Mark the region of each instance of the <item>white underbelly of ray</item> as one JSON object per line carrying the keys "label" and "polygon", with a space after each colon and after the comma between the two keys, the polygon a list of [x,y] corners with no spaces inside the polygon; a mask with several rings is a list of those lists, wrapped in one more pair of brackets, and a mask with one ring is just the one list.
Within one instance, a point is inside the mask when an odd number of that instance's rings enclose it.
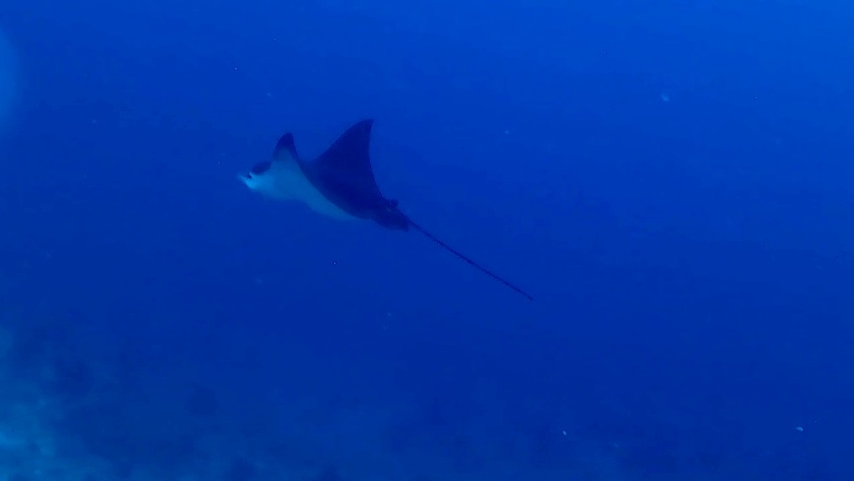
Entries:
{"label": "white underbelly of ray", "polygon": [[355,218],[341,209],[321,194],[310,182],[296,163],[288,162],[282,162],[274,166],[272,172],[273,188],[270,196],[283,200],[291,200],[303,203],[317,213],[340,220],[355,220]]}

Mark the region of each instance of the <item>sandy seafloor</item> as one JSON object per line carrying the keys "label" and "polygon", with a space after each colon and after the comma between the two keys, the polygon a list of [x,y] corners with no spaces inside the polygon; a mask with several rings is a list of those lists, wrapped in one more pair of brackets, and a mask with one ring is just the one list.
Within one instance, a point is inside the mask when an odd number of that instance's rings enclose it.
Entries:
{"label": "sandy seafloor", "polygon": [[97,456],[87,453],[70,438],[61,436],[56,428],[56,423],[60,422],[67,411],[61,400],[51,395],[47,386],[54,375],[48,365],[34,366],[33,370],[28,369],[19,371],[13,362],[18,346],[9,331],[0,329],[0,430],[0,481],[72,480],[85,480],[108,479],[110,468],[107,462]]}
{"label": "sandy seafloor", "polygon": [[[512,431],[476,447],[483,462],[472,464],[455,459],[453,446],[418,445],[418,426],[393,434],[411,445],[407,448],[389,449],[387,427],[407,417],[405,404],[396,399],[384,404],[380,396],[360,404],[333,404],[310,392],[285,410],[292,412],[289,430],[269,430],[263,414],[232,417],[222,415],[216,395],[203,386],[191,384],[176,387],[173,395],[147,395],[145,381],[123,379],[120,362],[84,362],[63,342],[63,336],[37,327],[24,330],[24,335],[13,336],[8,329],[0,329],[0,481],[151,481],[155,480],[196,481],[427,481],[544,479],[620,481],[632,478],[621,475],[613,461],[592,451],[585,462],[568,470],[545,466],[538,469],[497,453],[511,443],[525,440]],[[489,438],[491,427],[470,425],[466,430]],[[167,384],[181,377],[157,380]]]}
{"label": "sandy seafloor", "polygon": [[[340,371],[330,390],[323,368],[312,365],[309,383],[282,369],[281,380],[294,395],[275,397],[274,410],[267,410],[261,400],[249,405],[244,397],[235,408],[215,391],[177,368],[170,373],[144,367],[142,374],[118,358],[102,359],[92,352],[81,353],[61,327],[24,323],[14,330],[0,328],[0,481],[544,481],[732,481],[768,479],[737,456],[712,471],[693,461],[697,451],[687,443],[673,454],[679,460],[666,471],[627,468],[628,453],[617,439],[591,439],[568,428],[561,437],[571,449],[532,458],[537,438],[503,419],[490,391],[482,393],[484,411],[442,431],[423,422],[423,408],[412,399],[397,398],[389,391],[377,391],[371,381],[343,373],[356,384],[342,384]],[[292,365],[312,363],[311,355],[294,351]],[[814,479],[791,473],[773,480]],[[0,326],[10,324],[0,314]]]}
{"label": "sandy seafloor", "polygon": [[245,454],[252,451],[246,433],[217,423],[211,397],[200,389],[189,402],[194,406],[182,405],[179,410],[169,409],[168,403],[148,400],[137,392],[127,397],[119,393],[124,387],[103,382],[107,373],[90,373],[69,358],[62,362],[61,348],[48,336],[41,338],[37,331],[30,339],[17,339],[6,330],[0,330],[0,449],[0,481],[25,481],[54,480],[58,481],[157,480],[170,479],[186,481],[201,480],[247,481],[253,479],[333,480],[339,476],[332,468],[286,460],[282,463],[272,463],[275,455]]}

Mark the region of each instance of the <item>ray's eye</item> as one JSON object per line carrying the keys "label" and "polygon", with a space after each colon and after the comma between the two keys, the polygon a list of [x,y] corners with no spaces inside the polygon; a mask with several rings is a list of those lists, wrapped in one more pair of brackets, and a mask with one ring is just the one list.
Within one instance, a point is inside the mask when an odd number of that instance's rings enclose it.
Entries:
{"label": "ray's eye", "polygon": [[271,161],[267,161],[265,162],[257,163],[252,167],[251,172],[253,174],[262,174],[270,169],[271,165]]}

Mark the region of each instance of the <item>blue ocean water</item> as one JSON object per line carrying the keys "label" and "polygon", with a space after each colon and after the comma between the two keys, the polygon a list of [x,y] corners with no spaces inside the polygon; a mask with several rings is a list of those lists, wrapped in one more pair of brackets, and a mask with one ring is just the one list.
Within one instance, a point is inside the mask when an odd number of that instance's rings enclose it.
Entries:
{"label": "blue ocean water", "polygon": [[[0,480],[447,481],[555,480],[624,481],[716,480],[827,481],[853,480],[854,210],[854,4],[843,2],[630,1],[506,2],[274,1],[269,0],[152,2],[5,0],[0,9],[0,378]],[[281,133],[293,131],[299,151],[316,156],[350,124],[365,117],[375,118],[372,152],[376,179],[410,216],[442,239],[533,294],[531,303],[416,234],[324,218],[297,204],[269,201],[247,190],[236,176],[269,156]]]}

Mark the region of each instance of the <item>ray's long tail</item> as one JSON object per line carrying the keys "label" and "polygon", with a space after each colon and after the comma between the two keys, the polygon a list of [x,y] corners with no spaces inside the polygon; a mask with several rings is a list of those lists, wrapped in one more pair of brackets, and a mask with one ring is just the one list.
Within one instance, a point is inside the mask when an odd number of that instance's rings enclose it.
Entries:
{"label": "ray's long tail", "polygon": [[474,261],[468,257],[439,239],[418,224],[414,222],[407,216],[410,226],[421,233],[429,239],[485,274],[532,301],[535,299],[532,296],[517,286]]}

